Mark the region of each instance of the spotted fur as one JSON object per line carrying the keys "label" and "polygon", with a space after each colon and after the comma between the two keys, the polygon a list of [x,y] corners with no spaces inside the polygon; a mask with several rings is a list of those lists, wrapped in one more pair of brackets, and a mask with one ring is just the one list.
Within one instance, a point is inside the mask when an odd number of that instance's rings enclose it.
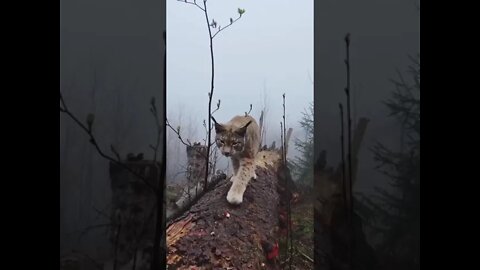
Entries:
{"label": "spotted fur", "polygon": [[228,122],[224,124],[219,124],[214,118],[216,135],[215,141],[217,146],[223,155],[231,158],[233,168],[232,185],[227,195],[227,201],[232,204],[241,204],[243,200],[243,195],[251,178],[256,179],[255,168],[255,157],[259,150],[260,140],[260,133],[258,124],[252,116],[235,116]]}

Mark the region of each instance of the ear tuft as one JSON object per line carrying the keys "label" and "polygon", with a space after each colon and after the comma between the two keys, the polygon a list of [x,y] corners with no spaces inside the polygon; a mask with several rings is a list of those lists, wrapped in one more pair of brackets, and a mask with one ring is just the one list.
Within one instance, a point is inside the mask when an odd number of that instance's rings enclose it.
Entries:
{"label": "ear tuft", "polygon": [[252,122],[253,121],[249,121],[248,123],[241,128],[238,129],[234,132],[237,134],[243,137],[245,134],[248,127]]}

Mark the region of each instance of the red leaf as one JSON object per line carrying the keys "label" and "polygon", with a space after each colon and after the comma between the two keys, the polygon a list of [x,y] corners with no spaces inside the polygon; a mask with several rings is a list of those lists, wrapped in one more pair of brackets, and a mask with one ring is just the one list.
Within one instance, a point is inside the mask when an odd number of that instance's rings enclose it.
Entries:
{"label": "red leaf", "polygon": [[277,257],[279,254],[279,248],[278,243],[275,243],[275,244],[270,252],[268,253],[267,258],[268,260],[272,260],[272,259]]}

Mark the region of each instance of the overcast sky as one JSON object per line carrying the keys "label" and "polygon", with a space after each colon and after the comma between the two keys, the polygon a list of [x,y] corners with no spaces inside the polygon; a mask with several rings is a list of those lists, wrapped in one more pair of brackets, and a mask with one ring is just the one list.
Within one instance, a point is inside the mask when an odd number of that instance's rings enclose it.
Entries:
{"label": "overcast sky", "polygon": [[389,116],[389,112],[383,102],[392,95],[395,87],[389,80],[398,78],[397,70],[403,74],[408,81],[410,78],[406,71],[411,63],[408,56],[415,56],[420,53],[420,12],[418,8],[419,0],[322,0],[315,3],[315,97],[314,101],[315,107],[316,130],[315,137],[316,147],[327,150],[328,164],[337,165],[340,159],[340,122],[338,103],[346,104],[344,89],[346,85],[345,50],[344,36],[347,32],[351,33],[350,57],[351,71],[351,86],[353,94],[353,105],[356,118],[366,117],[370,120],[360,149],[358,179],[355,185],[356,191],[369,192],[375,186],[387,184],[386,178],[375,169],[378,164],[374,162],[371,148],[377,141],[394,150],[398,150],[400,139],[400,130],[398,122]]}
{"label": "overcast sky", "polygon": [[[253,104],[252,114],[258,118],[263,101],[263,94],[267,96],[270,114],[268,118],[270,125],[269,132],[279,133],[282,110],[282,94],[286,92],[287,126],[296,126],[303,110],[313,99],[313,86],[309,76],[313,79],[313,0],[297,0],[293,1],[281,0],[272,1],[238,0],[221,1],[217,0],[209,0],[207,4],[209,16],[223,26],[229,24],[229,18],[238,18],[237,8],[241,8],[246,10],[241,19],[217,35],[214,39],[215,69],[215,83],[214,102],[221,98],[221,108],[215,115],[217,120],[223,122],[230,120],[233,116],[249,110],[249,104]],[[180,108],[196,116],[198,125],[202,131],[202,122],[207,116],[207,94],[210,89],[210,56],[208,32],[203,12],[195,6],[171,0],[167,4],[167,94],[168,114],[171,118]]]}
{"label": "overcast sky", "polygon": [[[269,106],[269,137],[278,140],[278,131],[281,118],[281,94],[285,91],[287,98],[287,125],[294,128],[294,137],[302,135],[298,126],[301,113],[313,99],[314,93],[311,81],[315,77],[315,119],[319,129],[316,134],[319,148],[327,150],[328,163],[336,167],[340,159],[339,140],[340,132],[338,102],[345,102],[345,47],[343,39],[347,32],[351,33],[351,57],[353,108],[355,119],[366,116],[370,121],[361,149],[357,189],[365,191],[384,182],[384,177],[375,170],[376,165],[370,150],[374,143],[378,141],[394,148],[399,144],[399,127],[382,102],[390,96],[394,88],[389,79],[396,78],[398,70],[404,72],[410,63],[407,56],[419,53],[420,36],[418,0],[324,0],[315,2],[315,39],[314,34],[314,6],[312,0],[279,0],[275,1],[233,0],[226,1],[208,0],[209,14],[221,25],[226,25],[230,17],[237,18],[237,8],[243,8],[247,11],[241,19],[214,39],[216,78],[214,101],[222,99],[222,109],[215,114],[217,120],[226,121],[236,114],[243,114],[253,102],[253,111],[257,117],[262,103],[262,90],[266,90]],[[201,123],[206,114],[206,103],[210,80],[210,62],[208,37],[204,14],[195,6],[171,0],[167,4],[167,90],[168,116],[173,119],[178,109],[191,114],[202,131]],[[315,71],[314,66],[314,39],[315,43]]]}

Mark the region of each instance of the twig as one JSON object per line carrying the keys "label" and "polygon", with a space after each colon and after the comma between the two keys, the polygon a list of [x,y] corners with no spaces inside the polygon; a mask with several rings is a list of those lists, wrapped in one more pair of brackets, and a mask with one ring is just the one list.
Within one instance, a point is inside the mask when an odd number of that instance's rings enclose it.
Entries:
{"label": "twig", "polygon": [[304,253],[297,248],[296,247],[296,252],[297,252],[310,262],[313,263],[314,263],[314,260]]}
{"label": "twig", "polygon": [[155,165],[156,164],[158,151],[160,144],[160,139],[162,135],[163,129],[161,128],[160,121],[158,117],[158,114],[155,102],[155,98],[153,97],[152,96],[151,103],[151,111],[154,117],[157,130],[157,132],[156,145],[153,147],[154,153],[153,161]]}
{"label": "twig", "polygon": [[179,140],[186,146],[192,146],[191,144],[186,142],[183,140],[181,134],[180,136],[180,132],[172,127],[169,122],[167,118],[166,123],[167,127],[168,127],[176,134],[177,134]]}
{"label": "twig", "polygon": [[[214,60],[213,41],[214,37],[222,31],[229,27],[234,23],[240,19],[245,10],[241,9],[238,9],[239,17],[234,20],[230,17],[230,24],[223,28],[219,27],[217,31],[212,35],[212,28],[216,28],[216,23],[214,20],[211,24],[208,14],[207,5],[207,1],[203,0],[203,8],[196,3],[196,0],[193,0],[193,3],[186,0],[182,1],[178,0],[177,1],[195,5],[204,13],[208,31],[209,37],[210,48],[211,68],[211,86],[210,91],[208,94],[209,99],[208,108],[208,137],[206,141],[207,149],[207,155],[206,160],[209,165],[210,155],[210,147],[213,145],[211,141],[211,135],[212,127],[211,118],[213,113],[212,110],[212,100],[214,92]],[[207,188],[209,172],[209,166],[207,165],[205,169],[204,185],[204,189]],[[213,112],[216,112],[219,108],[220,102],[218,102],[217,109]]]}
{"label": "twig", "polygon": [[118,161],[121,162],[121,158],[119,153],[118,152],[114,147],[115,146],[111,145],[111,150],[115,155],[116,156]]}
{"label": "twig", "polygon": [[219,110],[221,102],[221,100],[219,99],[217,104],[217,108],[211,113],[212,115],[217,111]]}
{"label": "twig", "polygon": [[185,3],[194,5],[198,7],[200,9],[205,12],[205,10],[195,2],[197,1],[195,0],[193,2],[189,2],[186,0],[177,0],[177,1]]}
{"label": "twig", "polygon": [[348,156],[349,166],[348,170],[349,182],[349,206],[350,214],[349,223],[351,230],[351,235],[350,260],[350,266],[352,266],[353,261],[354,238],[353,217],[354,213],[353,204],[353,187],[352,156],[352,147],[351,142],[352,138],[351,133],[351,126],[352,122],[351,117],[350,92],[350,62],[349,53],[350,37],[349,33],[345,36],[346,50],[346,58],[345,62],[347,71],[347,88],[346,86],[345,91],[347,98],[348,130]]}
{"label": "twig", "polygon": [[242,16],[243,15],[238,15],[240,16],[236,19],[235,20],[231,19],[230,24],[222,28],[219,26],[218,30],[212,37],[212,39],[219,33],[225,29],[229,27],[234,23],[239,20]]}
{"label": "twig", "polygon": [[340,114],[341,134],[340,138],[341,144],[341,149],[342,169],[342,177],[343,197],[345,209],[346,219],[347,221],[349,217],[347,198],[347,196],[348,192],[346,184],[346,170],[344,142],[344,121],[343,110],[343,106],[340,102],[339,104]]}
{"label": "twig", "polygon": [[[282,143],[284,151],[283,152],[283,160],[286,167],[286,124],[285,107],[285,93],[282,95],[283,99],[283,131],[282,129],[283,135],[283,139]],[[287,188],[288,190],[288,187]]]}
{"label": "twig", "polygon": [[67,115],[86,133],[87,133],[90,138],[90,142],[101,156],[126,170],[138,178],[146,185],[154,191],[157,189],[147,181],[145,177],[131,169],[127,166],[108,155],[103,152],[99,146],[94,135],[92,131],[91,126],[87,127],[69,110],[60,90],[60,101],[63,105],[59,108],[61,112]]}
{"label": "twig", "polygon": [[[155,195],[156,195],[156,204],[154,208],[156,211],[154,224],[154,232],[152,254],[152,258],[150,266],[152,270],[160,269],[162,265],[166,265],[166,249],[161,247],[165,246],[164,239],[165,241],[165,229],[164,218],[165,214],[164,207],[164,194],[166,179],[166,147],[163,147],[162,152],[162,162],[160,167],[158,163],[155,163],[155,168],[157,168],[157,187]],[[166,45],[166,31],[163,31],[164,48],[163,71],[163,86],[162,93],[166,95]],[[163,95],[163,121],[167,122],[166,115],[166,99]],[[162,141],[166,144],[166,131],[163,131]],[[157,117],[157,123],[159,123],[158,116]],[[160,138],[160,131],[158,135]]]}
{"label": "twig", "polygon": [[[207,155],[200,150],[195,147],[195,146],[191,144],[191,143],[187,138],[187,142],[184,141],[179,131],[179,129],[174,129],[171,125],[167,119],[166,121],[166,125],[176,134],[177,134],[179,140],[186,146],[194,147],[195,151],[203,157],[207,159],[208,162],[210,162],[209,160],[209,156],[207,153]],[[215,144],[215,142],[213,142],[209,145],[211,146]],[[209,146],[208,148],[207,146],[207,152],[208,150]],[[205,124],[204,126],[206,126]]]}
{"label": "twig", "polygon": [[284,142],[283,135],[283,124],[284,123],[280,122],[281,130],[281,145],[282,143],[281,149],[282,153],[281,151],[282,157],[282,162],[284,158],[283,159],[284,155],[284,151],[283,142]]}
{"label": "twig", "polygon": [[[287,150],[286,143],[287,145],[286,123],[286,116],[285,93],[282,95],[283,99],[283,131],[282,129],[283,135],[283,158],[285,174],[286,186],[286,190],[290,190],[288,178],[286,175],[287,173],[287,161],[286,156]],[[287,248],[289,248],[290,254],[291,257],[292,255],[293,241],[293,235],[291,223],[291,202],[290,198],[287,202],[287,243],[290,239],[290,241],[289,245],[287,244]],[[293,258],[289,263],[289,269],[292,269]]]}
{"label": "twig", "polygon": [[[194,147],[196,152],[203,156],[203,157],[207,158],[209,156],[207,155],[206,155],[198,149],[196,149],[195,145],[192,145],[190,141],[187,138],[186,140],[187,142],[184,141],[179,131],[179,129],[174,129],[171,125],[167,119],[166,122],[166,126],[170,128],[175,134],[177,134],[179,140],[186,146]],[[215,142],[213,142],[209,145],[211,146],[215,144]]]}
{"label": "twig", "polygon": [[[208,135],[207,142],[208,140],[207,147],[207,155],[206,160],[208,165],[209,160],[209,156],[211,143],[212,119],[212,111],[211,113],[212,100],[214,92],[214,59],[213,42],[213,38],[209,22],[209,19],[207,9],[206,0],[203,1],[204,7],[204,13],[208,30],[209,36],[210,47],[211,65],[211,88],[208,97],[209,97],[208,110]],[[207,188],[208,182],[209,166],[207,165],[205,169],[204,186],[204,190],[208,189]]]}
{"label": "twig", "polygon": [[252,104],[250,104],[250,108],[248,112],[245,112],[245,116],[249,115],[252,110]]}

